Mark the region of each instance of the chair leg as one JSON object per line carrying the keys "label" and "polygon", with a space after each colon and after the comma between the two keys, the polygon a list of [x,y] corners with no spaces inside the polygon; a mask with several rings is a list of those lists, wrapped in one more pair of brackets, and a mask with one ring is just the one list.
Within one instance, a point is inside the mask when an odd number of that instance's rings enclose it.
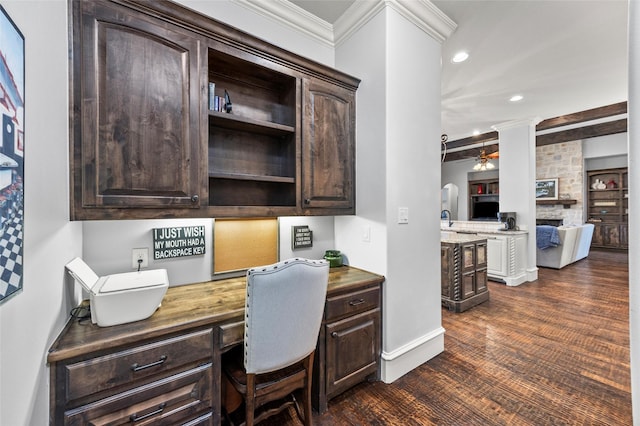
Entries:
{"label": "chair leg", "polygon": [[314,353],[312,352],[308,358],[304,362],[304,367],[307,373],[305,380],[305,385],[303,391],[304,419],[305,426],[312,426],[312,416],[311,393],[312,373]]}
{"label": "chair leg", "polygon": [[245,426],[254,426],[255,402],[255,374],[247,374],[247,381],[246,385],[247,389],[245,401]]}

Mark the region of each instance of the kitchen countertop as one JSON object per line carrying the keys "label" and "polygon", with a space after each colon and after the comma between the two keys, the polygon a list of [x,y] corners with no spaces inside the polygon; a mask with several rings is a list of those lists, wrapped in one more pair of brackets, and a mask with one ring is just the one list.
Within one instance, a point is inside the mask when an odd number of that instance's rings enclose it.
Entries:
{"label": "kitchen countertop", "polygon": [[470,230],[458,228],[441,228],[441,232],[456,233],[462,235],[473,235],[482,234],[487,235],[485,234],[498,235],[511,235],[528,234],[528,232],[523,230],[511,230],[507,231],[497,230],[496,229],[492,230]]}
{"label": "kitchen countertop", "polygon": [[473,233],[461,233],[446,231],[441,230],[441,243],[449,243],[456,244],[474,242],[479,241],[486,240],[486,237],[482,237],[477,234]]}

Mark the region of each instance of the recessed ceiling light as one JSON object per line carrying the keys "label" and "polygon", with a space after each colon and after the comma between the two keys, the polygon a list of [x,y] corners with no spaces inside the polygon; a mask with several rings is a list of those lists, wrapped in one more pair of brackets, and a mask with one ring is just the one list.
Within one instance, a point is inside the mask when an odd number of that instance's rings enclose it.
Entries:
{"label": "recessed ceiling light", "polygon": [[467,52],[462,51],[455,54],[452,59],[452,62],[457,63],[463,62],[468,59],[469,55]]}
{"label": "recessed ceiling light", "polygon": [[523,100],[523,95],[522,95],[516,94],[518,95],[513,95],[510,99],[511,102],[517,102]]}
{"label": "recessed ceiling light", "polygon": [[477,136],[480,135],[480,131],[478,130],[474,130],[473,132],[473,136]]}

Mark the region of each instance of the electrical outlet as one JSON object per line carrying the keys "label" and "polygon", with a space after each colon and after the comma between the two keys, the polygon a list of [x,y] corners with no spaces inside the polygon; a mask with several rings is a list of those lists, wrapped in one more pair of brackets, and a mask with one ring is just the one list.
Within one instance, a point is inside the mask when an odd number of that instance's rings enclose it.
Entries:
{"label": "electrical outlet", "polygon": [[132,251],[132,269],[144,268],[148,267],[149,255],[149,248],[133,248]]}
{"label": "electrical outlet", "polygon": [[408,224],[409,222],[409,208],[407,207],[399,207],[398,210],[398,224]]}

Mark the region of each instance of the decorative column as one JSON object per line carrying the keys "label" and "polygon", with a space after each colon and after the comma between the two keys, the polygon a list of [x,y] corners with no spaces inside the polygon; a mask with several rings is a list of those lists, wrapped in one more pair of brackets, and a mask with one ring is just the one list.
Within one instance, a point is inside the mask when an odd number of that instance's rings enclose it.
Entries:
{"label": "decorative column", "polygon": [[520,229],[528,231],[526,262],[526,281],[533,281],[538,279],[538,269],[536,265],[536,210],[535,195],[536,161],[535,127],[540,120],[539,118],[525,120],[513,121],[493,126],[499,133],[500,166],[499,170],[500,190],[500,211],[516,212],[517,218],[517,224]]}

